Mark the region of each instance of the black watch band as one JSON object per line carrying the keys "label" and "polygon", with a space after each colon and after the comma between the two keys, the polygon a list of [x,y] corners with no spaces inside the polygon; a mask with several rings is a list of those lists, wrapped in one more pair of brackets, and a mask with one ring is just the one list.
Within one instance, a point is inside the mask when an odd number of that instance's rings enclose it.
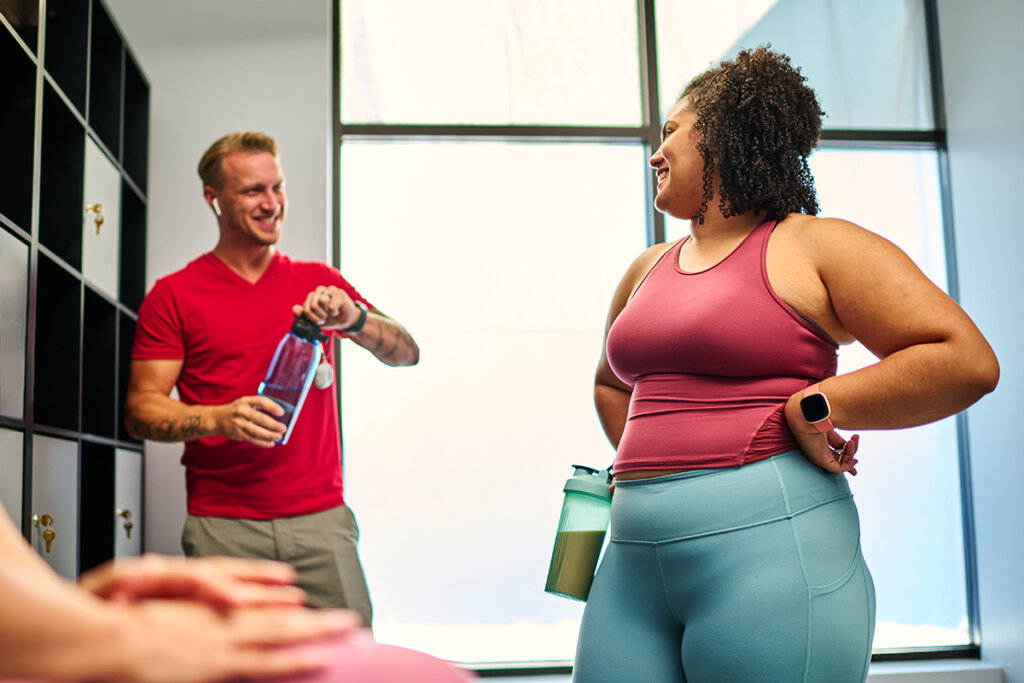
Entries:
{"label": "black watch band", "polygon": [[360,311],[359,316],[353,325],[343,329],[342,332],[353,334],[360,332],[362,330],[366,323],[368,315],[368,308],[362,301],[355,301],[354,304]]}

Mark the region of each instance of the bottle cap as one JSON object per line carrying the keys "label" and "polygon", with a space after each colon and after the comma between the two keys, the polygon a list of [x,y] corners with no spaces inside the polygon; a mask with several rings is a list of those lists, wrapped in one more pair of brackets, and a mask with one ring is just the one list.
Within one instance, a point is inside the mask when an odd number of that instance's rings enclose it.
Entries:
{"label": "bottle cap", "polygon": [[610,500],[612,496],[611,485],[611,476],[607,469],[602,470],[580,465],[572,465],[575,469],[573,476],[567,480],[563,490],[567,492],[578,492]]}
{"label": "bottle cap", "polygon": [[315,342],[324,342],[327,338],[322,332],[317,324],[309,320],[303,316],[299,316],[295,320],[291,328],[291,332],[304,339]]}

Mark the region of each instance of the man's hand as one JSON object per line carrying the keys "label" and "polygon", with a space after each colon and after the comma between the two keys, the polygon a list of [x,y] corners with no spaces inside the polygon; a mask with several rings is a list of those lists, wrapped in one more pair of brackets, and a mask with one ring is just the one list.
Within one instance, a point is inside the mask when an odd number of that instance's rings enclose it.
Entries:
{"label": "man's hand", "polygon": [[302,304],[293,306],[295,316],[303,316],[325,329],[344,331],[354,343],[366,349],[382,362],[391,366],[404,366],[415,365],[419,359],[419,348],[415,341],[402,325],[376,308],[367,309],[365,321],[358,330],[347,331],[360,320],[363,312],[343,289],[333,286],[318,286],[308,294]]}
{"label": "man's hand", "polygon": [[306,296],[303,304],[293,306],[293,313],[297,316],[302,315],[323,328],[341,330],[351,326],[357,322],[361,312],[352,299],[344,290],[334,286],[318,286]]}
{"label": "man's hand", "polygon": [[244,441],[265,448],[274,447],[274,442],[283,438],[287,426],[273,418],[284,416],[284,408],[265,396],[243,396],[232,403],[217,407],[216,432],[231,439]]}

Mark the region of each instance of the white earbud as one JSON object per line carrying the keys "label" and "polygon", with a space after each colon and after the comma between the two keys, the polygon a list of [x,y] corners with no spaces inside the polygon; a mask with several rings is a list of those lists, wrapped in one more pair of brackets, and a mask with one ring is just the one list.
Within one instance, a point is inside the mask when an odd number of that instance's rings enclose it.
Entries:
{"label": "white earbud", "polygon": [[217,198],[212,198],[212,207],[214,212],[216,216],[221,217],[221,210]]}

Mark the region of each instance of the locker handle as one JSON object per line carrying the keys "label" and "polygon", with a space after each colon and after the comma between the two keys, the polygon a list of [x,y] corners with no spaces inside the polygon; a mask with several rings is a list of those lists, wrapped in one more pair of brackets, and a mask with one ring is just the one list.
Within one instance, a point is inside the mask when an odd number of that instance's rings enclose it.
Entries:
{"label": "locker handle", "polygon": [[129,540],[131,539],[131,532],[134,526],[132,519],[133,515],[132,511],[129,509],[122,509],[118,508],[116,511],[117,516],[123,519],[123,527]]}
{"label": "locker handle", "polygon": [[94,204],[90,204],[85,207],[86,212],[94,214],[93,219],[96,226],[96,234],[99,235],[101,227],[105,220],[103,213],[103,205],[99,202]]}
{"label": "locker handle", "polygon": [[46,553],[49,554],[52,549],[52,544],[56,537],[56,532],[52,527],[54,520],[51,514],[45,513],[41,515],[34,514],[32,520],[35,525],[42,527],[41,536],[46,546]]}

